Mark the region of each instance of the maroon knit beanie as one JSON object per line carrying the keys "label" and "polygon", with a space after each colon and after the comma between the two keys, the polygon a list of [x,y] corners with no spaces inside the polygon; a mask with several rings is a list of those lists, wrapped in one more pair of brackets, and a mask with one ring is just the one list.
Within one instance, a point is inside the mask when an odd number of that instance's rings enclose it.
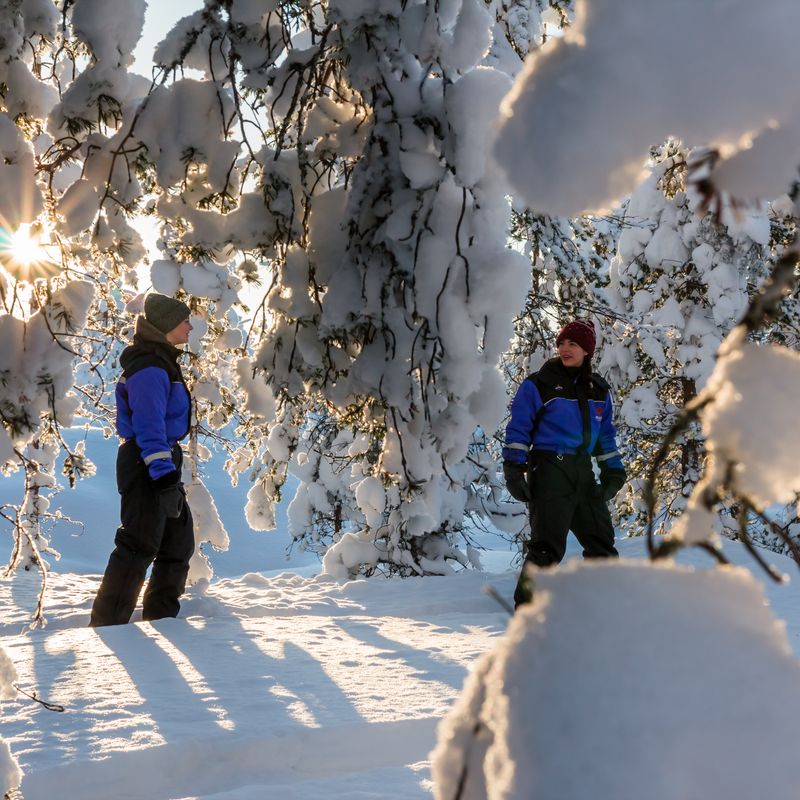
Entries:
{"label": "maroon knit beanie", "polygon": [[591,320],[583,319],[576,319],[566,324],[560,331],[556,340],[556,347],[560,344],[562,340],[568,339],[578,344],[591,357],[594,353],[596,342],[596,337],[594,325]]}

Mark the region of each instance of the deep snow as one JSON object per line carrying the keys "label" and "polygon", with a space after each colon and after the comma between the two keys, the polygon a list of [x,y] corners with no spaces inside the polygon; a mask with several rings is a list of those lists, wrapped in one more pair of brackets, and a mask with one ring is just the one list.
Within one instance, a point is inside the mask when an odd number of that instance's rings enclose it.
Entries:
{"label": "deep snow", "polygon": [[24,699],[3,704],[3,732],[24,772],[24,798],[182,798],[319,797],[354,797],[408,798],[429,796],[427,758],[435,742],[435,728],[458,692],[470,667],[504,628],[507,614],[481,590],[488,582],[509,595],[512,575],[490,577],[474,572],[439,580],[371,580],[340,585],[327,578],[306,579],[288,573],[269,579],[253,573],[190,590],[179,619],[94,630],[85,627],[97,579],[93,576],[53,574],[47,629],[19,634],[39,587],[34,575],[0,583],[0,604],[6,610],[0,643],[16,666],[21,687],[67,709],[61,714]]}

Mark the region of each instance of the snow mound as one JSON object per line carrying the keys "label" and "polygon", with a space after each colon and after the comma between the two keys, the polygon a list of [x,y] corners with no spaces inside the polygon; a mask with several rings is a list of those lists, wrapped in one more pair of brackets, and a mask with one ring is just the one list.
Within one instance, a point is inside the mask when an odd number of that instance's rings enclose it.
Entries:
{"label": "snow mound", "polygon": [[795,736],[800,704],[800,669],[790,650],[784,626],[770,613],[760,586],[746,570],[732,567],[701,572],[673,565],[623,561],[574,563],[560,570],[536,571],[534,603],[516,615],[506,635],[471,674],[461,698],[441,726],[432,769],[437,798],[452,798],[463,779],[461,799],[557,798],[564,800],[646,797],[650,800],[684,800],[687,796],[750,800],[755,797],[787,798],[796,796]]}

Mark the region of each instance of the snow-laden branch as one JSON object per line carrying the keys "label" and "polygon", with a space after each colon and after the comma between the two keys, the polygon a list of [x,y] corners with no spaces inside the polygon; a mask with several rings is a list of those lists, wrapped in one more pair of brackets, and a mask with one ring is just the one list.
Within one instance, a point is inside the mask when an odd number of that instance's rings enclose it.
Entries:
{"label": "snow-laden branch", "polygon": [[632,191],[641,177],[649,148],[673,135],[689,147],[708,145],[723,153],[709,180],[720,190],[743,199],[776,197],[790,189],[800,157],[800,116],[794,83],[800,61],[792,36],[800,21],[800,8],[791,0],[769,0],[760,4],[742,0],[674,1],[666,12],[660,0],[643,0],[632,5],[611,0],[577,0],[576,21],[563,38],[551,40],[530,59],[504,106],[507,117],[496,146],[497,155],[516,191],[536,210],[574,216],[583,211],[609,208]]}

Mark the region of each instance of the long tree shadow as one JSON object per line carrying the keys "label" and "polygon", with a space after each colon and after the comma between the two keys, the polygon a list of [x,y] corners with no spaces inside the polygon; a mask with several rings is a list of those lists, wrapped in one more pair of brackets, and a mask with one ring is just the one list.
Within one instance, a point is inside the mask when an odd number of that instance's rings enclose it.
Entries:
{"label": "long tree shadow", "polygon": [[316,726],[349,724],[362,721],[349,698],[330,677],[320,663],[312,654],[290,641],[280,642],[282,658],[269,655],[255,643],[253,632],[246,630],[238,618],[234,616],[207,620],[201,631],[188,626],[158,624],[159,631],[185,658],[202,679],[218,705],[225,708],[238,733],[263,734],[265,722],[271,727],[290,722]]}
{"label": "long tree shadow", "polygon": [[[64,713],[58,713],[32,701],[4,725],[4,735],[12,741],[15,752],[21,752],[23,770],[27,761],[35,762],[40,766],[67,763],[77,756],[101,751],[111,728],[115,737],[123,741],[135,738],[140,747],[144,741],[159,742],[159,727],[168,727],[169,719],[163,703],[151,702],[138,693],[137,680],[147,687],[147,681],[160,674],[173,694],[181,697],[181,686],[167,660],[161,659],[135,625],[121,628],[97,629],[96,633],[86,628],[55,630],[36,630],[17,640],[26,651],[19,666],[21,688],[36,693],[38,698],[64,707]],[[144,660],[153,666],[138,671],[133,665]],[[153,718],[153,727],[142,724],[142,713]],[[130,665],[131,681],[126,681],[125,672]]]}
{"label": "long tree shadow", "polygon": [[[464,666],[449,659],[435,657],[436,647],[422,649],[407,643],[393,640],[378,631],[379,622],[349,621],[346,628],[347,634],[381,651],[380,657],[394,659],[404,662],[415,670],[414,677],[419,680],[437,683],[445,683],[457,691],[462,686],[467,670]],[[444,629],[439,621],[430,625],[440,635],[456,632],[448,626]],[[469,633],[464,628],[463,633]]]}
{"label": "long tree shadow", "polygon": [[364,722],[347,696],[327,674],[317,658],[290,641],[280,643],[277,656],[264,652],[238,618],[233,616],[206,621],[200,630],[183,620],[162,620],[151,625],[130,625],[48,632],[34,631],[14,642],[25,649],[22,682],[43,698],[66,705],[66,713],[54,713],[35,703],[23,701],[19,712],[4,724],[4,737],[12,742],[23,766],[36,763],[39,769],[65,766],[77,758],[93,758],[122,750],[147,748],[184,740],[224,740],[231,735],[257,737],[311,727],[333,727]]}
{"label": "long tree shadow", "polygon": [[91,738],[95,723],[90,707],[91,697],[77,697],[73,689],[76,676],[82,675],[89,666],[84,628],[75,630],[65,624],[31,629],[41,587],[39,574],[35,572],[20,572],[5,580],[2,593],[7,604],[2,632],[8,654],[18,671],[17,684],[22,692],[34,695],[37,699],[65,709],[63,714],[20,694],[19,698],[20,712],[3,719],[3,737],[10,740],[24,770],[29,760],[53,762],[73,758],[81,743]]}
{"label": "long tree shadow", "polygon": [[[43,705],[20,695],[17,702],[19,711],[7,709],[3,721],[3,738],[8,740],[23,769],[41,753],[45,753],[48,760],[55,758],[68,759],[76,740],[81,739],[92,726],[84,711],[83,704],[69,703],[67,714],[49,710]],[[64,647],[59,653],[47,646],[52,643],[52,637],[41,631],[31,631],[23,638],[14,638],[11,647],[6,646],[6,653],[17,667],[18,677],[17,685],[24,691],[42,700],[65,705],[65,689],[68,677],[75,672],[77,657],[75,648]],[[16,650],[18,645],[22,649],[18,659]]]}
{"label": "long tree shadow", "polygon": [[[184,733],[187,725],[195,726],[198,732],[218,730],[220,721],[225,717],[216,710],[201,686],[191,683],[174,658],[159,645],[157,639],[145,628],[132,624],[128,625],[96,628],[97,635],[113,654],[129,677],[141,699],[136,705],[136,711],[147,714],[152,720],[158,733],[168,741],[175,734]],[[183,625],[182,621],[173,624]]]}

